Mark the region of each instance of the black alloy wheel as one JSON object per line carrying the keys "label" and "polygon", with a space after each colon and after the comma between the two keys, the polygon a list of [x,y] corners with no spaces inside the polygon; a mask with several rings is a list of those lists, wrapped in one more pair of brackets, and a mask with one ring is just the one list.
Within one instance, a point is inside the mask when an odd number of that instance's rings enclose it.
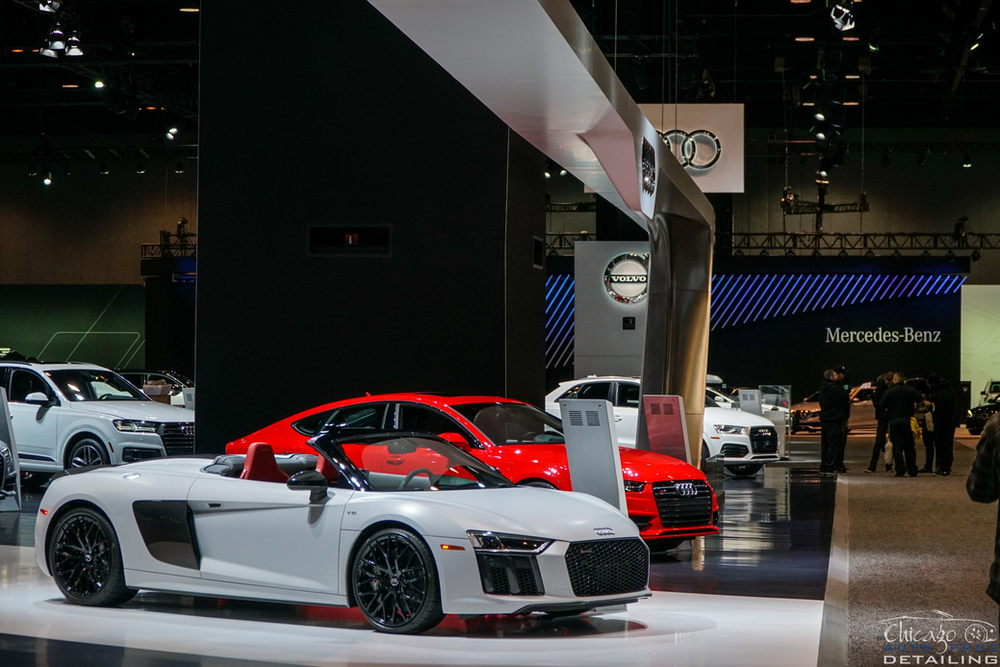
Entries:
{"label": "black alloy wheel", "polygon": [[56,584],[68,601],[89,606],[115,606],[128,602],[137,592],[126,587],[120,547],[113,527],[102,514],[91,508],[82,507],[69,511],[58,519],[50,534],[48,553],[49,567]]}
{"label": "black alloy wheel", "polygon": [[381,530],[368,537],[357,552],[352,566],[351,582],[354,598],[368,622],[378,631],[397,634],[419,634],[434,627],[444,618],[441,607],[439,582],[433,557],[428,547],[418,535],[404,528],[393,527]]}
{"label": "black alloy wheel", "polygon": [[72,446],[69,456],[69,468],[79,468],[100,465],[105,465],[110,463],[110,459],[104,447],[100,442],[93,438],[88,437],[78,441]]}

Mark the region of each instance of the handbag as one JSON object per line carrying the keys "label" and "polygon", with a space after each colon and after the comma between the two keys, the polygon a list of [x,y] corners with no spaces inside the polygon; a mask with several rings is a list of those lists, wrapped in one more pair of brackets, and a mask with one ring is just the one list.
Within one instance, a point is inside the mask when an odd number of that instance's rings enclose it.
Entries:
{"label": "handbag", "polygon": [[932,413],[933,412],[929,411],[925,413],[925,428],[927,431],[934,432],[934,425]]}
{"label": "handbag", "polygon": [[891,440],[887,440],[884,449],[884,462],[887,464],[893,464],[893,446]]}

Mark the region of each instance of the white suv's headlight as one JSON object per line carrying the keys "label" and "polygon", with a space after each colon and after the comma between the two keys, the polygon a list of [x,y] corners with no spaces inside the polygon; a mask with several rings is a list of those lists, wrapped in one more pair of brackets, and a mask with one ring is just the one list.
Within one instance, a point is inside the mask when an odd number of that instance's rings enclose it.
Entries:
{"label": "white suv's headlight", "polygon": [[114,424],[117,430],[127,432],[145,432],[152,433],[156,432],[159,424],[154,422],[141,421],[137,420],[114,420]]}
{"label": "white suv's headlight", "polygon": [[736,425],[722,424],[714,424],[714,429],[719,433],[733,435],[746,435],[749,431],[749,427]]}
{"label": "white suv's headlight", "polygon": [[540,553],[551,544],[551,540],[547,540],[533,537],[481,531],[469,530],[467,534],[475,550],[489,552],[532,554]]}

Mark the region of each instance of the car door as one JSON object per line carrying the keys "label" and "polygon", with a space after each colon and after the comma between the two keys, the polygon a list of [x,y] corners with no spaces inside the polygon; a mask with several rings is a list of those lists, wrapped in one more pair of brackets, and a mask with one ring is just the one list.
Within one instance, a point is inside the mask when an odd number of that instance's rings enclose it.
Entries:
{"label": "car door", "polygon": [[340,532],[346,505],[355,491],[331,487],[324,502],[310,502],[310,491],[289,489],[285,484],[267,481],[255,481],[205,474],[195,481],[189,492],[188,501],[192,509],[195,533],[201,557],[201,572],[204,579],[247,585],[299,590],[328,594],[342,594],[339,557]]}
{"label": "car door", "polygon": [[[19,458],[26,462],[55,463],[62,468],[59,454],[58,430],[57,425],[60,408],[55,392],[39,374],[30,369],[12,368],[7,387],[9,407]],[[56,403],[49,405],[38,405],[25,402],[26,397],[34,393],[43,393],[51,399],[56,399]]]}
{"label": "car door", "polygon": [[640,400],[640,384],[631,382],[618,382],[613,409],[619,446],[634,448],[635,446]]}
{"label": "car door", "polygon": [[860,388],[853,395],[851,401],[851,411],[849,421],[849,427],[855,429],[875,428],[877,424],[875,409],[873,403],[874,389],[870,388]]}

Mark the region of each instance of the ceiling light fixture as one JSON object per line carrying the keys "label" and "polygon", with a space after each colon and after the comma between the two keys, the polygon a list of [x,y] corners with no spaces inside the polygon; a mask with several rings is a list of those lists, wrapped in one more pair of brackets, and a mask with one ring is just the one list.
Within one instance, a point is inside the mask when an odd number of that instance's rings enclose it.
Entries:
{"label": "ceiling light fixture", "polygon": [[838,255],[839,258],[844,259],[849,257],[849,252],[845,249],[841,249]]}
{"label": "ceiling light fixture", "polygon": [[971,258],[973,262],[977,262],[981,258],[981,254],[979,250],[977,249],[972,252],[971,257]]}
{"label": "ceiling light fixture", "polygon": [[55,50],[52,49],[47,46],[43,46],[38,52],[43,56],[51,58],[57,58],[58,56]]}
{"label": "ceiling light fixture", "polygon": [[62,4],[62,0],[43,0],[38,3],[38,7],[39,11],[49,13],[54,13],[60,8]]}
{"label": "ceiling light fixture", "polygon": [[105,87],[105,85],[102,80],[98,80],[94,82],[94,87],[97,89],[101,89]]}
{"label": "ceiling light fixture", "polygon": [[36,164],[29,162],[27,171],[28,175],[32,177],[37,176],[38,172],[38,168]]}
{"label": "ceiling light fixture", "polygon": [[62,50],[65,46],[65,36],[61,29],[60,23],[57,21],[50,32],[48,38],[48,47],[53,50]]}
{"label": "ceiling light fixture", "polygon": [[970,154],[966,153],[963,157],[962,168],[972,168],[972,162]]}
{"label": "ceiling light fixture", "polygon": [[852,30],[855,26],[855,18],[851,10],[853,9],[853,0],[842,0],[831,9],[830,16],[836,29],[842,32]]}
{"label": "ceiling light fixture", "polygon": [[180,174],[184,172],[184,165],[182,161],[178,161],[174,166],[174,169],[175,173]]}
{"label": "ceiling light fixture", "polygon": [[63,166],[63,172],[66,176],[70,176],[72,173],[72,166],[70,162],[66,162]]}
{"label": "ceiling light fixture", "polygon": [[46,170],[43,172],[42,181],[43,185],[48,186],[52,185],[53,180],[53,176],[50,167],[46,166]]}
{"label": "ceiling light fixture", "polygon": [[[165,135],[168,140],[174,140],[178,134],[179,130],[176,126],[172,126],[166,131]],[[559,175],[565,175],[565,171],[564,171]]]}
{"label": "ceiling light fixture", "polygon": [[868,250],[865,254],[865,258],[870,259],[874,258],[875,257],[875,253],[872,249],[868,249]]}
{"label": "ceiling light fixture", "polygon": [[110,170],[107,161],[102,161],[99,165],[98,171],[102,175],[108,175]]}
{"label": "ceiling light fixture", "polygon": [[800,36],[794,38],[794,41],[799,42],[807,43],[808,42],[814,42],[816,38],[809,36]]}
{"label": "ceiling light fixture", "polygon": [[138,161],[135,166],[136,172],[138,174],[144,174],[146,170],[143,162],[139,161]]}
{"label": "ceiling light fixture", "polygon": [[76,57],[83,56],[84,53],[81,47],[78,32],[74,30],[70,32],[69,36],[66,41],[65,54],[70,57]]}

